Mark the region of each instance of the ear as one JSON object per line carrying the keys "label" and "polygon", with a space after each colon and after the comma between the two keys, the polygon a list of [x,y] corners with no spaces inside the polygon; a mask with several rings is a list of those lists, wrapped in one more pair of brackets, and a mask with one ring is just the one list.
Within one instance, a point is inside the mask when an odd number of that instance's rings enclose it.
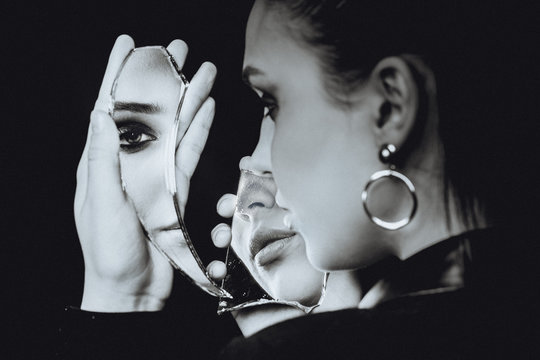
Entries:
{"label": "ear", "polygon": [[394,144],[399,150],[406,140],[413,127],[416,120],[418,108],[418,85],[415,80],[408,63],[400,57],[387,57],[380,61],[375,67],[371,74],[371,79],[373,87],[377,93],[378,103],[378,116],[374,117],[373,130],[376,136],[378,146],[385,144]]}

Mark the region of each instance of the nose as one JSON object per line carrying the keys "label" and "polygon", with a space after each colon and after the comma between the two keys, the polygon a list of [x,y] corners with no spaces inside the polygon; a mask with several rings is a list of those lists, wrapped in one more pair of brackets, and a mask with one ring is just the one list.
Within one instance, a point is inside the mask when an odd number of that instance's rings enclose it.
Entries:
{"label": "nose", "polygon": [[271,193],[259,191],[252,191],[246,190],[238,197],[237,208],[238,213],[241,214],[244,219],[253,222],[255,218],[265,216],[261,214],[266,210],[272,209],[275,204],[274,198]]}
{"label": "nose", "polygon": [[247,156],[241,159],[240,164],[240,169],[249,170],[257,174],[267,175],[272,173],[271,164],[271,147],[274,130],[274,124],[268,117],[262,120],[259,139],[256,147],[251,156]]}
{"label": "nose", "polygon": [[239,166],[240,170],[246,170],[251,171],[255,173],[257,172],[255,168],[256,168],[254,161],[252,157],[253,156],[246,156],[242,157],[239,163]]}
{"label": "nose", "polygon": [[243,172],[241,177],[240,184],[237,196],[237,212],[246,220],[253,221],[255,217],[265,215],[261,215],[265,210],[269,210],[273,208],[275,204],[275,198],[274,196],[276,191],[275,184],[272,178],[267,176],[259,176],[251,172]]}

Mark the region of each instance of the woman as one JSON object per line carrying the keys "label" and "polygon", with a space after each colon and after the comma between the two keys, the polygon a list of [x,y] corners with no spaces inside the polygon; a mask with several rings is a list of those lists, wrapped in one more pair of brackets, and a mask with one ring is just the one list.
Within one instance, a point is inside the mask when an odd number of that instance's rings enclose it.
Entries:
{"label": "woman", "polygon": [[[277,204],[289,210],[287,224],[305,238],[308,258],[319,269],[330,271],[361,268],[376,282],[359,304],[360,310],[349,310],[293,320],[228,347],[225,355],[231,358],[293,358],[311,353],[317,358],[460,358],[532,354],[532,322],[526,322],[533,292],[521,281],[532,274],[528,264],[532,239],[523,237],[529,209],[511,207],[520,200],[518,188],[502,194],[501,185],[525,185],[534,190],[533,183],[513,176],[514,164],[504,149],[514,149],[528,134],[524,131],[517,140],[511,134],[532,115],[525,96],[513,96],[516,72],[500,35],[509,25],[497,16],[497,10],[477,12],[473,8],[456,4],[391,4],[344,1],[300,1],[257,0],[248,20],[244,61],[244,77],[268,108],[262,125],[271,141],[261,141],[271,151],[272,169],[278,187]],[[520,228],[513,227],[517,218]]]}
{"label": "woman", "polygon": [[[169,79],[161,79],[158,85],[153,79],[160,74],[151,72],[138,83],[144,83],[145,95],[142,100],[137,87],[129,79],[118,85],[114,119],[107,114],[109,90],[124,58],[134,46],[132,38],[120,36],[112,50],[108,66],[92,118],[88,141],[78,169],[78,184],[75,202],[76,221],[85,260],[85,282],[81,308],[91,316],[106,320],[101,313],[155,312],[163,308],[172,288],[172,269],[166,259],[149,243],[140,226],[139,219],[150,228],[162,229],[168,217],[155,214],[169,214],[172,203],[160,196],[163,171],[159,161],[167,131],[171,128],[174,109],[158,88],[174,88]],[[215,67],[205,62],[189,84],[180,120],[192,123],[177,151],[176,158],[181,159],[178,168],[182,175],[178,177],[183,183],[179,184],[181,204],[185,205],[191,176],[195,168],[213,117],[213,101],[208,95],[215,76]],[[251,270],[260,273],[271,270],[274,274],[264,274],[264,282],[277,294],[287,296],[289,300],[313,299],[320,295],[324,273],[314,269],[307,260],[302,237],[295,236],[296,245],[289,252],[280,254],[280,260]],[[282,306],[243,309],[234,315],[245,337],[282,320],[303,315],[300,310]],[[329,281],[325,301],[316,311],[325,311],[354,306],[359,300],[361,295],[358,281],[352,272],[333,275]],[[282,210],[275,206],[273,198],[266,206],[270,212],[260,215],[252,223],[272,231],[282,230]],[[242,248],[248,247],[253,237],[252,228],[233,224],[232,231]],[[188,49],[182,41],[173,41],[167,48],[181,68]],[[225,215],[234,203],[230,196],[222,201],[220,211]],[[160,112],[139,111],[141,102],[153,104]],[[280,279],[295,276],[294,289]],[[78,348],[76,344],[67,344],[68,352],[77,355]],[[258,168],[256,163],[242,168],[257,172]],[[257,155],[263,166],[268,167],[268,153],[265,159]],[[210,273],[219,273],[219,265],[213,264]],[[231,230],[221,225],[221,233],[227,235]],[[219,242],[219,230],[213,232],[214,241]],[[141,335],[128,332],[132,337],[137,340]],[[245,157],[241,164],[249,163],[251,158]],[[126,321],[112,318],[112,324]],[[144,353],[152,354],[151,348],[144,348]],[[73,317],[87,315],[75,311]],[[189,349],[191,354],[197,354],[197,349]],[[147,323],[148,315],[144,315],[143,324]],[[137,67],[131,71],[141,72]]]}

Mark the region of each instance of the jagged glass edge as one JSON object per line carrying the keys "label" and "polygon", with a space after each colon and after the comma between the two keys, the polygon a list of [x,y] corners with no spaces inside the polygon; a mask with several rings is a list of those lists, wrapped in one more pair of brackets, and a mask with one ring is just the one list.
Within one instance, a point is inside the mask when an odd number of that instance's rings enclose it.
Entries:
{"label": "jagged glass edge", "polygon": [[[178,220],[189,249],[198,266],[209,282],[210,286],[204,286],[197,282],[176,264],[149,235],[145,230],[148,239],[158,251],[165,256],[171,265],[193,284],[202,290],[213,296],[223,298],[233,298],[230,294],[215,283],[208,273],[196,251],[190,238],[180,213],[178,202],[176,198],[175,157],[177,134],[179,126],[179,117],[185,96],[189,83],[183,74],[172,56],[164,46],[147,46],[131,49],[122,62],[114,79],[109,95],[109,100],[108,113],[112,117],[114,112],[115,92],[119,78],[126,63],[133,53],[137,51],[154,49],[162,52],[167,58],[171,67],[178,76],[184,86],[173,125],[173,131],[169,134],[165,148],[166,165],[165,168],[165,178],[167,189],[171,194]],[[188,130],[188,125],[180,141]],[[141,222],[141,228],[145,228]]]}
{"label": "jagged glass edge", "polygon": [[[232,306],[227,306],[227,302],[225,298],[220,298],[218,305],[217,314],[221,315],[225,313],[252,307],[270,304],[274,304],[291,306],[299,309],[308,314],[314,309],[322,304],[326,294],[327,284],[329,273],[325,272],[323,275],[323,280],[320,297],[317,303],[310,306],[306,306],[297,301],[290,301],[273,298],[270,294],[259,285],[262,292],[271,299],[258,298],[260,299],[251,300]],[[237,255],[236,256],[240,262],[246,273],[254,283],[258,283],[253,277],[251,273]],[[245,169],[241,169],[240,173],[244,172],[252,174],[256,176],[262,176],[257,174],[252,171]],[[227,250],[227,256],[225,264],[228,265],[228,259],[230,251],[234,251],[230,245]],[[222,280],[221,288],[225,290],[224,284],[225,280]]]}

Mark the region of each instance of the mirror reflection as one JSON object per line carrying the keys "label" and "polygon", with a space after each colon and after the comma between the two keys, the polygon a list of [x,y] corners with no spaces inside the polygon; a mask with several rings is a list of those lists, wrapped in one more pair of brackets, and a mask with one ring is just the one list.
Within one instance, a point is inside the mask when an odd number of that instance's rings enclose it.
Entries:
{"label": "mirror reflection", "polygon": [[157,46],[133,49],[125,60],[116,77],[111,92],[111,107],[110,112],[119,130],[120,144],[120,162],[123,187],[135,207],[140,221],[150,240],[168,259],[172,265],[203,290],[215,296],[228,296],[208,275],[190,240],[182,218],[182,211],[175,196],[176,192],[175,175],[175,151],[189,125],[180,124],[179,116],[183,99],[188,83],[178,69],[172,57],[165,48]]}
{"label": "mirror reflection", "polygon": [[[234,300],[225,300],[220,303],[220,311],[235,310],[248,306],[253,306],[271,302],[291,305],[309,312],[321,303],[325,292],[327,275],[313,268],[307,259],[304,240],[300,235],[288,229],[284,222],[285,211],[274,202],[277,188],[272,175],[263,175],[247,170],[242,170],[238,187],[236,208],[232,222],[232,239],[227,268],[228,275],[224,282],[224,288],[233,294]],[[249,275],[245,273],[245,269],[249,270]]]}

